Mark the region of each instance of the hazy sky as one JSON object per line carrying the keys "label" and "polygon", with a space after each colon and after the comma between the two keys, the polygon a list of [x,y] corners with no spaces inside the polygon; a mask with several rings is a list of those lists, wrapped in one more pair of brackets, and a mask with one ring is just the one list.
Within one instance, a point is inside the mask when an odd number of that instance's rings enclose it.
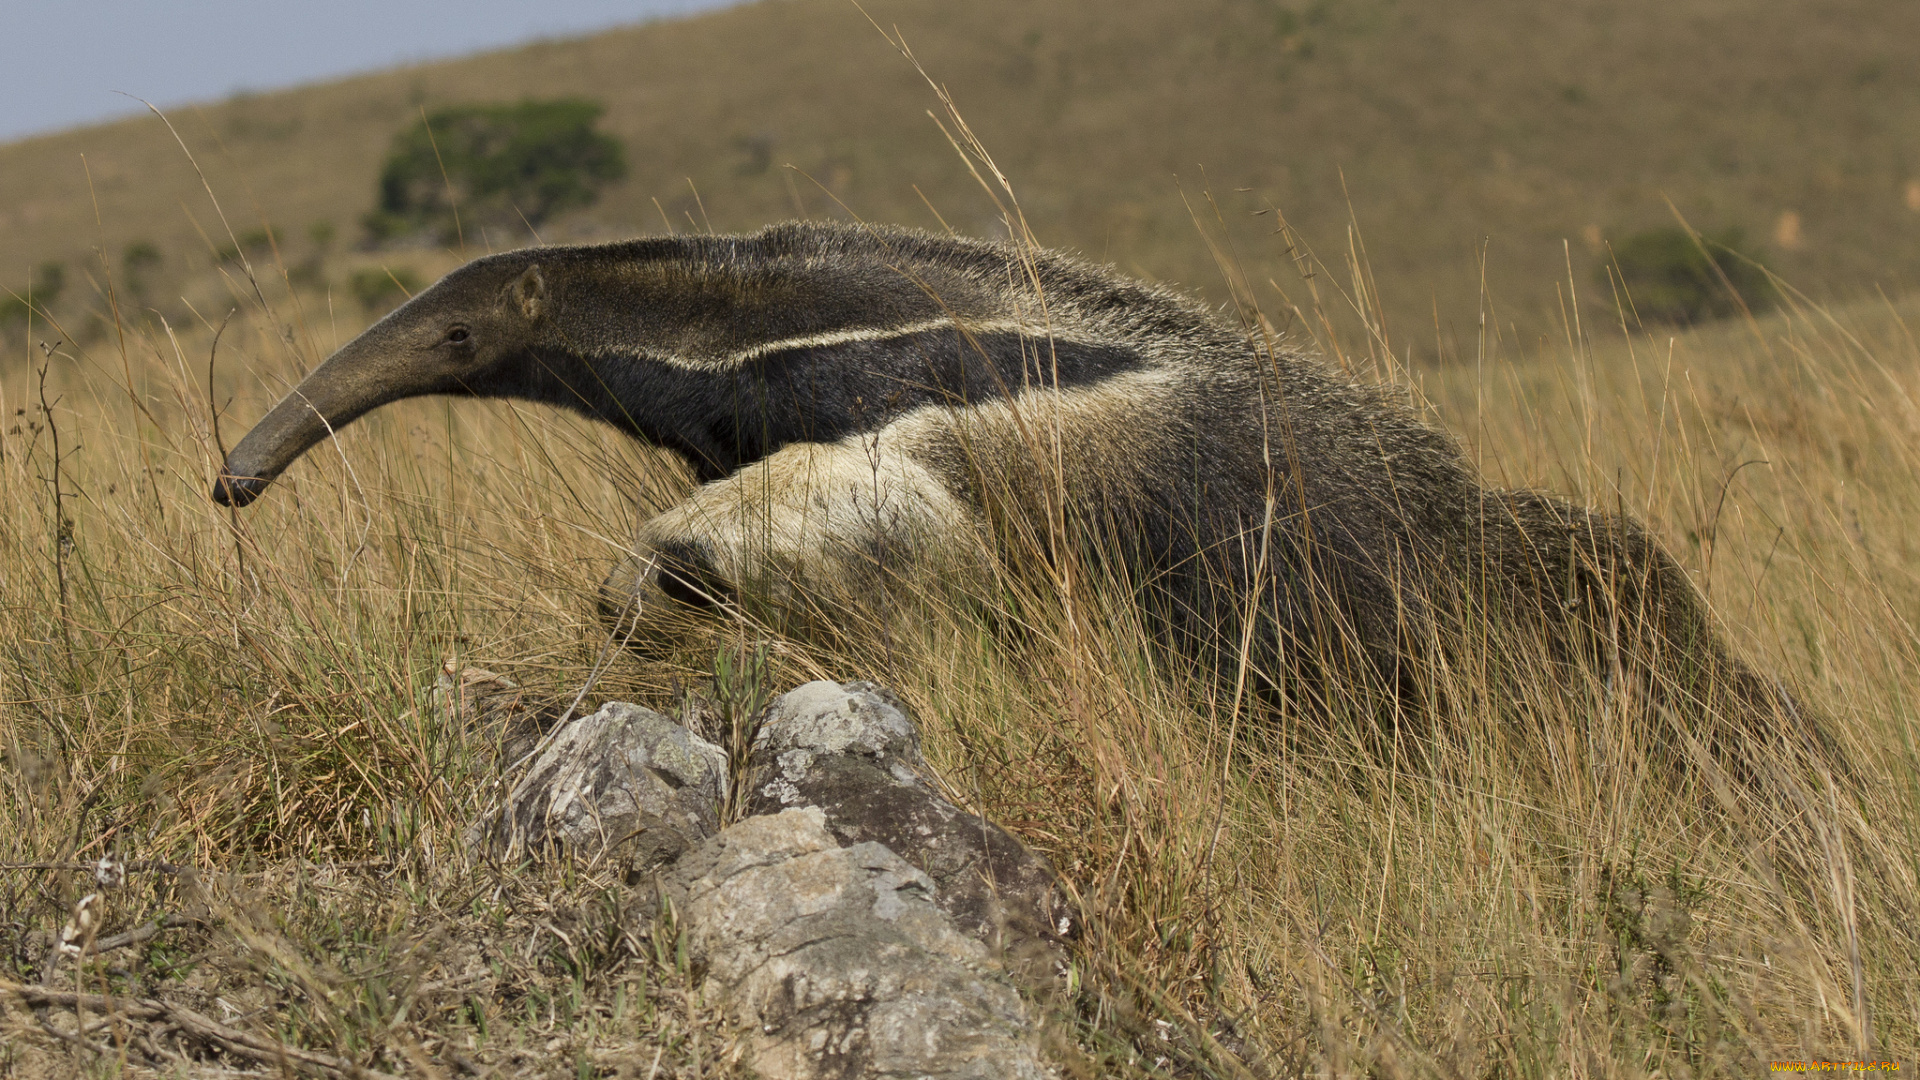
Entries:
{"label": "hazy sky", "polygon": [[221,98],[239,90],[273,89],[416,61],[461,55],[547,36],[575,35],[625,23],[725,6],[732,0],[312,0],[9,0],[1,4],[4,44],[0,44],[0,141],[112,118],[145,108],[115,91],[144,98],[162,107]]}

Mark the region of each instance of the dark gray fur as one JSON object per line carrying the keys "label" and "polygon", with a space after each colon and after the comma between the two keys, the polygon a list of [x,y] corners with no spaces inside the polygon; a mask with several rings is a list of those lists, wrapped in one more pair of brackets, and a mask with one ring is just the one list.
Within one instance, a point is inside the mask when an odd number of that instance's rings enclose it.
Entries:
{"label": "dark gray fur", "polygon": [[[1673,694],[1732,703],[1774,728],[1799,722],[1788,698],[1728,654],[1685,574],[1637,522],[1534,492],[1485,489],[1451,438],[1422,422],[1393,389],[1359,384],[1294,351],[1272,351],[1194,301],[1055,254],[887,228],[785,223],[748,236],[678,237],[510,252],[469,262],[377,324],[318,368],[233,451],[214,496],[243,505],[326,432],[385,402],[426,393],[510,397],[567,407],[687,456],[702,481],[718,480],[794,442],[827,442],[875,429],[929,403],[966,408],[1036,387],[1095,388],[1125,372],[1165,378],[1148,423],[1128,421],[1127,450],[1064,476],[1070,511],[1090,550],[1134,581],[1168,638],[1190,654],[1222,658],[1236,651],[1248,594],[1258,591],[1257,663],[1270,677],[1345,662],[1416,695],[1435,638],[1465,632],[1465,612],[1499,610],[1505,625],[1533,632],[1557,661],[1653,674]],[[925,455],[952,492],[989,517],[1041,513],[1029,449],[955,439]],[[945,321],[912,337],[788,349],[729,366],[725,358],[771,341]],[[1019,317],[1046,331],[958,330]],[[697,544],[679,556],[698,564]]]}

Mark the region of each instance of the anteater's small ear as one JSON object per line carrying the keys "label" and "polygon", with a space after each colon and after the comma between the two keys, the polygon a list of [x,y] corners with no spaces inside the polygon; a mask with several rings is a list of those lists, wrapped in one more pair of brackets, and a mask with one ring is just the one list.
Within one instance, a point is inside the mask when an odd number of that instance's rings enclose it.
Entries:
{"label": "anteater's small ear", "polygon": [[513,298],[529,321],[538,322],[548,314],[550,309],[550,296],[547,284],[539,266],[535,264],[527,268],[511,287]]}

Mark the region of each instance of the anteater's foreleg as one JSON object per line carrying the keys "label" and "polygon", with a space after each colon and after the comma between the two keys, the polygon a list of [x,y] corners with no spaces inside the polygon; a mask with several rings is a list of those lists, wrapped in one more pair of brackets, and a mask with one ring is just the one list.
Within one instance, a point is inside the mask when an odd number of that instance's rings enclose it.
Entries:
{"label": "anteater's foreleg", "polygon": [[687,615],[724,609],[779,623],[840,599],[859,598],[911,574],[955,568],[977,560],[975,513],[916,459],[908,446],[884,429],[828,444],[794,443],[720,480],[703,485],[681,503],[642,524],[632,550],[606,578],[600,589],[600,612],[621,633],[643,647],[685,624]]}

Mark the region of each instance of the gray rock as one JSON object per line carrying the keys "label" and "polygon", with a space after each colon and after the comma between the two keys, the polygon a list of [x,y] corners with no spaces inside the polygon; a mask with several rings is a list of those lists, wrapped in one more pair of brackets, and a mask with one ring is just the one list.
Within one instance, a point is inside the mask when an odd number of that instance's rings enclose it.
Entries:
{"label": "gray rock", "polygon": [[651,867],[668,862],[718,831],[720,810],[728,792],[728,764],[723,751],[658,713],[628,703],[612,702],[558,730],[498,808],[474,829],[469,842],[498,858],[513,859],[562,846],[588,858],[624,861],[630,879]]}
{"label": "gray rock", "polygon": [[935,901],[961,930],[986,945],[1030,988],[1037,989],[1060,968],[1067,939],[1078,933],[1078,915],[1047,864],[999,826],[956,807],[927,782],[916,729],[898,699],[882,687],[863,682],[843,684],[822,681],[801,686],[771,703],[758,732],[745,781],[748,814],[773,814],[792,807],[821,807],[827,828],[842,845],[879,843],[933,880]]}
{"label": "gray rock", "polygon": [[917,729],[907,716],[904,706],[890,690],[870,682],[860,681],[844,684],[823,680],[804,684],[771,702],[755,739],[754,752],[785,753],[797,750],[815,754],[853,753],[872,758],[895,761],[916,771],[924,768]]}
{"label": "gray rock", "polygon": [[672,902],[694,960],[706,966],[707,993],[723,1000],[746,1039],[752,1069],[774,1080],[813,1080],[892,1077],[1032,1080],[1057,1075],[1040,1058],[1027,1009],[984,943],[957,929],[933,901],[937,886],[928,876],[876,842],[841,846],[818,807],[747,818],[685,855],[662,879],[663,894]]}

